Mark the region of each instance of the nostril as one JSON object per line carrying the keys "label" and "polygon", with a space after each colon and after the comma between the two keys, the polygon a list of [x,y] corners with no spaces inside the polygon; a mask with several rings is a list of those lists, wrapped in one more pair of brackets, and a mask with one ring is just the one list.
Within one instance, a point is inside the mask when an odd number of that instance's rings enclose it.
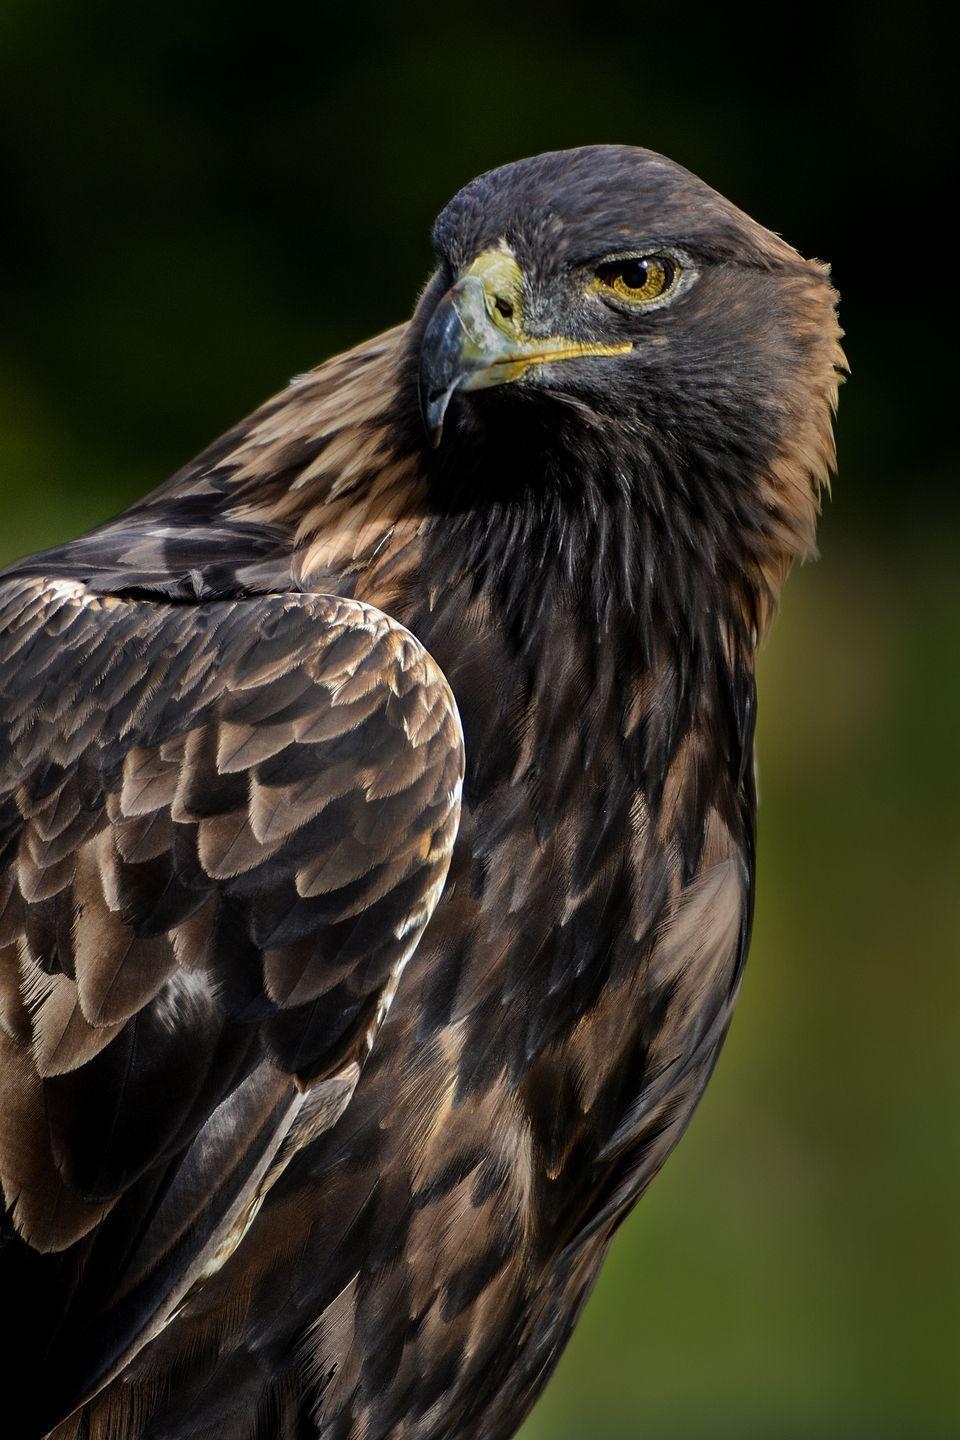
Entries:
{"label": "nostril", "polygon": [[512,319],[514,312],[514,306],[507,300],[501,297],[497,297],[495,301],[495,307],[502,317],[506,319]]}

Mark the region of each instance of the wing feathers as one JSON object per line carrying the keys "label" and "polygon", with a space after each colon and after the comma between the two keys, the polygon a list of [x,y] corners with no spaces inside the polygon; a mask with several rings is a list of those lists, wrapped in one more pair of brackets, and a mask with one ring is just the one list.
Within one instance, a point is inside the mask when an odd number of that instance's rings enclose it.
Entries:
{"label": "wing feathers", "polygon": [[[0,1026],[0,1177],[12,1243],[36,1256],[62,1252],[63,1305],[58,1341],[37,1339],[63,1372],[62,1406],[76,1403],[103,1379],[95,1359],[102,1320],[116,1356],[132,1353],[189,1282],[235,1241],[223,1229],[242,1224],[306,1086],[340,1073],[354,1077],[442,886],[458,822],[464,751],[455,704],[441,675],[415,640],[377,610],[329,596],[281,595],[192,606],[89,595],[77,584],[19,578],[0,588]],[[346,1102],[339,1085],[337,1102],[317,1111],[333,1118]]]}
{"label": "wing feathers", "polygon": [[44,977],[46,983],[43,993],[39,995],[33,1015],[33,1049],[37,1071],[42,1078],[65,1073],[87,1063],[107,1045],[122,1028],[124,1020],[113,1023],[91,1023],[83,1013],[76,983],[64,974]]}

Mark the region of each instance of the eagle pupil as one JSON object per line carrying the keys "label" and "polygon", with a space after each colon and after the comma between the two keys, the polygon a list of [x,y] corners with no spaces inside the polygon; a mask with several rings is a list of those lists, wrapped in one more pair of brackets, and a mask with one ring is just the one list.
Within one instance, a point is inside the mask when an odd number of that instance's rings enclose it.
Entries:
{"label": "eagle pupil", "polygon": [[642,259],[633,259],[623,263],[621,271],[621,277],[624,284],[630,289],[642,289],[649,279],[649,265],[647,261]]}

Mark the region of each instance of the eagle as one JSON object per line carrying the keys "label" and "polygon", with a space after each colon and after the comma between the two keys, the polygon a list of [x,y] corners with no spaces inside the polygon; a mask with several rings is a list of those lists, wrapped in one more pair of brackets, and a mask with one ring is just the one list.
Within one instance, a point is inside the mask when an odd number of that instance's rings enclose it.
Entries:
{"label": "eagle", "polygon": [[433,234],[437,265],[409,321],[301,376],[120,517],[0,573],[0,1339],[6,1436],[35,1440],[508,1440],[549,1378],[619,1226],[677,1143],[708,1080],[730,1022],[748,946],[755,875],[755,658],[794,560],[812,554],[820,495],[834,468],[833,414],[844,364],[830,275],[679,165],[646,149],[612,145],[537,155],[475,178],[440,213]]}

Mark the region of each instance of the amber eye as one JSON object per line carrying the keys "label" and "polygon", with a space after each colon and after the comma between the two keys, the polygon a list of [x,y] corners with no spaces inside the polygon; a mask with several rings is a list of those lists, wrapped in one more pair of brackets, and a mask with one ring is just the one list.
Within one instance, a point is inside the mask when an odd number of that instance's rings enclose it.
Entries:
{"label": "amber eye", "polygon": [[676,260],[667,255],[650,255],[639,257],[628,257],[605,262],[598,266],[596,272],[596,287],[602,292],[633,303],[646,303],[664,297],[673,289],[679,279],[680,267]]}

